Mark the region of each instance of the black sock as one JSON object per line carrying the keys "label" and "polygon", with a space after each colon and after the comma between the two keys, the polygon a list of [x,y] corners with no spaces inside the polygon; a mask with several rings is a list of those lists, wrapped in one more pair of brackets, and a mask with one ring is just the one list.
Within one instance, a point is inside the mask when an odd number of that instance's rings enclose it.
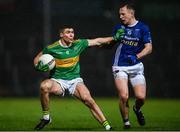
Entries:
{"label": "black sock", "polygon": [[123,119],[123,122],[128,122],[129,121],[128,117],[127,119]]}

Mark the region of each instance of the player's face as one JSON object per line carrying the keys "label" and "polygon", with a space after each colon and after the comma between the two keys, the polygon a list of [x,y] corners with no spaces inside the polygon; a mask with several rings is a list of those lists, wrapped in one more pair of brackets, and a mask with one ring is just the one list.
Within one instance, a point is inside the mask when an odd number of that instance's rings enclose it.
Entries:
{"label": "player's face", "polygon": [[68,43],[72,43],[74,40],[74,32],[73,28],[68,28],[64,29],[64,30],[60,35],[60,36],[64,41]]}
{"label": "player's face", "polygon": [[119,9],[119,14],[120,20],[123,24],[128,25],[132,24],[131,23],[131,21],[134,16],[134,11],[132,9],[128,9],[127,6],[125,6]]}

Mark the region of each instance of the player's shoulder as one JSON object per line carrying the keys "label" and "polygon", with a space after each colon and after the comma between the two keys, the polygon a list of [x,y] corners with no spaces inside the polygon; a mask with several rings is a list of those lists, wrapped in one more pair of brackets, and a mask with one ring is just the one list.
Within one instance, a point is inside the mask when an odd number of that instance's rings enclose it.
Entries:
{"label": "player's shoulder", "polygon": [[124,25],[119,23],[120,24],[116,24],[113,28],[113,30],[117,30],[121,28],[125,28],[125,26]]}
{"label": "player's shoulder", "polygon": [[48,49],[51,49],[57,46],[59,46],[59,41],[57,41],[47,46]]}
{"label": "player's shoulder", "polygon": [[81,41],[81,39],[77,39],[72,42],[75,44],[82,42]]}
{"label": "player's shoulder", "polygon": [[86,39],[77,39],[73,41],[73,44],[80,44],[85,42],[86,41],[88,40]]}
{"label": "player's shoulder", "polygon": [[76,46],[84,47],[88,47],[88,40],[86,39],[76,39],[78,40],[74,40],[73,45]]}
{"label": "player's shoulder", "polygon": [[125,29],[125,26],[124,25],[119,23],[120,24],[116,24],[113,28],[112,33],[114,36],[115,34],[116,33],[118,29]]}
{"label": "player's shoulder", "polygon": [[141,21],[138,21],[137,26],[140,28],[145,29],[149,29],[149,26],[145,23]]}

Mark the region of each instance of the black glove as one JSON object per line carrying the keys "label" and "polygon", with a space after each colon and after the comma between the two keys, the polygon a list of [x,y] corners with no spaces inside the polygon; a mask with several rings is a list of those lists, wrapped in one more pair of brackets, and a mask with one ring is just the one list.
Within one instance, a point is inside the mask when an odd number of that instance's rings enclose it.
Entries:
{"label": "black glove", "polygon": [[137,56],[135,55],[128,55],[128,63],[131,64],[135,64],[137,60]]}

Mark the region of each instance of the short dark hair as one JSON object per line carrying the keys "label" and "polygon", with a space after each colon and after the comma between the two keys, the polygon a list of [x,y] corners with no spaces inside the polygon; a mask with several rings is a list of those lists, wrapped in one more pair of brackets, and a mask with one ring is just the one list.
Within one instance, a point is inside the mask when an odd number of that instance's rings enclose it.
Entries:
{"label": "short dark hair", "polygon": [[121,0],[120,3],[120,8],[125,7],[123,6],[127,6],[128,9],[131,9],[135,11],[135,0]]}
{"label": "short dark hair", "polygon": [[59,34],[64,32],[64,29],[69,28],[73,28],[74,30],[73,26],[69,25],[62,25],[59,29]]}

